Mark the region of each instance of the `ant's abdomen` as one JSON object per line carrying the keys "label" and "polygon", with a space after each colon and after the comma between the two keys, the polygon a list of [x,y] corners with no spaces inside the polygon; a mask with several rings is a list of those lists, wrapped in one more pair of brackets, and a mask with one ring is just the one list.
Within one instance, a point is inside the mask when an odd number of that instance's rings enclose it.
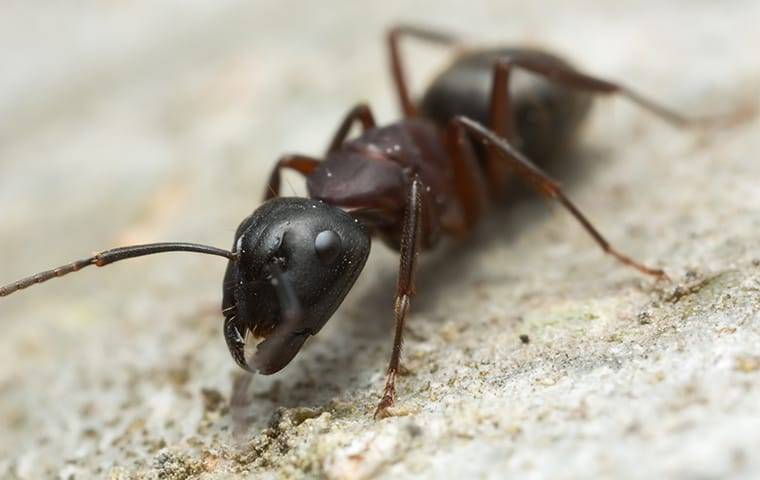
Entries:
{"label": "ant's abdomen", "polygon": [[[516,138],[512,142],[536,163],[542,164],[550,160],[558,150],[566,146],[580,126],[590,107],[590,96],[567,88],[516,67],[511,76],[510,94]],[[464,115],[488,127],[493,71],[496,61],[503,58],[522,59],[554,65],[568,66],[566,62],[555,56],[541,51],[529,49],[491,49],[462,54],[436,77],[424,95],[419,106],[421,114],[443,127],[455,116]]]}

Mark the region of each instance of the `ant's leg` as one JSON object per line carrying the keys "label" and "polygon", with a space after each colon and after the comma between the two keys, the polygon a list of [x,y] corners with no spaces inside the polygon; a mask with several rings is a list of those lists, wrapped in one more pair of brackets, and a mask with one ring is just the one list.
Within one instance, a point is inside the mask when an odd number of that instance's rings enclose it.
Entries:
{"label": "ant's leg", "polygon": [[495,133],[511,142],[514,140],[514,130],[511,106],[511,99],[509,93],[509,85],[513,63],[511,59],[500,59],[495,64],[493,70],[492,88],[489,109],[489,127]]}
{"label": "ant's leg", "polygon": [[395,331],[393,348],[387,372],[386,381],[383,395],[374,414],[375,419],[384,418],[391,415],[388,409],[393,406],[395,399],[395,381],[399,367],[403,338],[403,331],[406,318],[410,305],[410,298],[414,293],[414,276],[419,248],[421,230],[422,200],[423,185],[418,176],[415,175],[410,187],[402,232],[400,254],[400,266],[396,289],[394,308],[395,316]]}
{"label": "ant's leg", "polygon": [[617,94],[627,99],[667,122],[678,127],[696,127],[729,126],[751,118],[755,113],[753,107],[746,107],[727,114],[702,117],[687,117],[623,85],[579,72],[568,67],[523,59],[510,59],[509,64],[531,72],[568,87],[592,93],[607,95]]}
{"label": "ant's leg", "polygon": [[495,134],[480,124],[466,117],[456,117],[453,121],[462,125],[468,132],[479,140],[492,146],[505,162],[514,168],[515,172],[541,194],[557,199],[581,224],[605,252],[613,256],[623,263],[637,269],[643,273],[655,276],[659,278],[667,278],[664,272],[660,269],[650,268],[619,252],[596,230],[590,222],[580,211],[565,195],[558,184],[504,139]]}
{"label": "ant's leg", "polygon": [[[282,156],[271,172],[266,193],[264,199],[265,201],[275,197],[279,196],[280,186],[280,179],[281,169],[288,168],[295,170],[303,175],[308,175],[313,172],[320,162],[315,158],[303,155],[295,154]],[[364,130],[375,127],[375,121],[372,113],[368,105],[364,104],[359,104],[352,109],[345,117],[335,134],[331,142],[327,152],[329,154],[341,146],[353,125],[356,120],[360,121]]]}
{"label": "ant's leg", "polygon": [[[269,181],[267,184],[267,190],[264,196],[265,201],[280,195],[280,171],[284,168],[289,168],[294,170],[303,175],[310,175],[319,164],[319,160],[305,155],[284,155],[277,163],[269,175]],[[336,150],[343,144],[355,121],[360,120],[363,130],[367,130],[375,126],[375,118],[367,104],[361,103],[353,108],[348,113],[339,126],[327,150],[328,154]]]}
{"label": "ant's leg", "polygon": [[447,129],[446,145],[451,161],[457,197],[462,207],[463,215],[462,224],[457,230],[463,233],[472,227],[482,215],[489,201],[488,196],[488,182],[484,176],[469,138],[462,125],[452,121]]}
{"label": "ant's leg", "polygon": [[[510,59],[501,59],[495,63],[493,69],[492,86],[489,109],[489,127],[496,134],[510,142],[514,141],[514,134],[513,117],[511,107],[511,100],[509,92],[509,86],[513,64]],[[486,154],[485,167],[490,186],[492,192],[503,192],[509,180],[509,168],[499,157],[497,152],[491,146]]]}
{"label": "ant's leg", "polygon": [[413,101],[410,96],[402,63],[399,45],[400,38],[403,36],[413,37],[424,41],[445,46],[450,46],[461,43],[456,37],[447,33],[437,31],[423,28],[406,25],[397,25],[390,29],[387,35],[388,46],[390,57],[392,75],[403,115],[407,118],[417,116],[417,109]]}
{"label": "ant's leg", "polygon": [[326,154],[328,154],[336,150],[343,144],[349,133],[351,128],[357,120],[361,122],[363,130],[364,131],[375,127],[376,123],[370,107],[366,104],[362,103],[352,108],[346,116],[333,137]]}
{"label": "ant's leg", "polygon": [[296,154],[289,154],[281,157],[271,172],[267,185],[267,189],[264,198],[265,201],[279,196],[280,190],[280,181],[281,169],[286,168],[292,169],[304,175],[310,175],[319,164],[319,160],[308,156]]}

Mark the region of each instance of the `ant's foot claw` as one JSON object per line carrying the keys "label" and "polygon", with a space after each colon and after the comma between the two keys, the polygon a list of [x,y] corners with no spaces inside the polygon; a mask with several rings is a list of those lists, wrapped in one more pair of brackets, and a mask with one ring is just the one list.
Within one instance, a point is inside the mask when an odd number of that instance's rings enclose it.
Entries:
{"label": "ant's foot claw", "polygon": [[660,282],[661,281],[667,283],[672,283],[672,279],[663,271],[661,269],[657,275],[656,281]]}
{"label": "ant's foot claw", "polygon": [[394,416],[392,409],[394,404],[394,400],[392,396],[385,395],[380,402],[377,407],[373,416],[375,420],[380,420],[389,417]]}

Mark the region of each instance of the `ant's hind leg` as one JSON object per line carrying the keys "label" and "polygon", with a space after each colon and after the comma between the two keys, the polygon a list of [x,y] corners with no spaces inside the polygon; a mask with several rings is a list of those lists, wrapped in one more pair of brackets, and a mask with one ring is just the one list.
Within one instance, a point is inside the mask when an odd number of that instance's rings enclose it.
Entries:
{"label": "ant's hind leg", "polygon": [[446,134],[446,146],[449,153],[453,175],[455,191],[461,210],[458,221],[451,224],[442,221],[444,228],[448,227],[448,231],[455,234],[463,234],[470,230],[482,216],[489,203],[488,191],[489,186],[467,133],[460,123],[450,122]]}
{"label": "ant's hind leg", "polygon": [[660,278],[667,278],[663,270],[649,267],[623,254],[616,249],[602,236],[585,216],[568,198],[561,189],[558,183],[552,179],[538,167],[516,149],[506,140],[480,124],[466,117],[459,116],[453,120],[464,128],[479,141],[489,144],[495,152],[499,154],[504,163],[511,167],[516,174],[539,193],[557,200],[569,211],[605,252],[611,255],[621,262],[638,270],[643,273]]}
{"label": "ant's hind leg", "polygon": [[700,117],[691,117],[683,115],[629,88],[617,83],[583,73],[565,66],[526,59],[508,59],[511,66],[520,68],[544,77],[549,80],[571,88],[594,94],[609,95],[618,95],[627,99],[647,111],[667,122],[678,127],[708,127],[731,126],[747,120],[755,115],[755,109],[751,106],[744,106],[732,112],[722,114]]}
{"label": "ant's hind leg", "polygon": [[[489,127],[496,134],[510,142],[514,142],[514,127],[509,86],[513,64],[511,59],[506,58],[496,61],[493,68],[491,92],[489,110]],[[509,179],[509,170],[507,165],[499,159],[498,153],[489,148],[485,156],[485,168],[491,191],[495,194],[504,191]]]}
{"label": "ant's hind leg", "polygon": [[420,247],[422,208],[422,198],[423,184],[416,174],[410,186],[402,233],[400,253],[400,266],[397,282],[394,306],[395,326],[394,340],[392,352],[386,375],[386,380],[383,395],[374,414],[376,419],[392,416],[391,408],[395,401],[395,382],[399,367],[403,340],[403,333],[405,322],[410,306],[410,299],[414,292],[414,277],[416,266],[416,262]]}
{"label": "ant's hind leg", "polygon": [[399,46],[400,40],[403,36],[411,37],[427,42],[444,46],[452,46],[462,43],[459,39],[453,35],[443,32],[425,28],[406,25],[397,25],[390,29],[387,35],[387,41],[390,58],[392,75],[398,98],[403,115],[408,118],[417,116],[417,108],[410,95],[404,69]]}

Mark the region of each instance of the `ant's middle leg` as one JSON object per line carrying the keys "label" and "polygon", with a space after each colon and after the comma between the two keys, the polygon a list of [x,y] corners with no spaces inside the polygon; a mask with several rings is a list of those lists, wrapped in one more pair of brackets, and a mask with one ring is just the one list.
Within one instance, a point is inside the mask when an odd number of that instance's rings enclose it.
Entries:
{"label": "ant's middle leg", "polygon": [[482,125],[466,117],[459,116],[452,121],[461,125],[467,132],[480,141],[488,144],[494,151],[498,153],[503,162],[513,168],[516,174],[539,193],[557,200],[569,211],[605,252],[611,255],[621,262],[638,270],[643,273],[660,278],[667,278],[663,270],[654,268],[648,267],[618,251],[602,236],[585,216],[569,199],[564,193],[557,182],[552,179],[538,167],[515,148],[505,139],[491,131]]}
{"label": "ant's middle leg", "polygon": [[397,25],[390,29],[387,36],[387,41],[391,64],[391,71],[401,109],[404,117],[408,118],[417,116],[417,108],[410,95],[404,69],[399,46],[401,37],[406,36],[411,37],[431,43],[444,46],[452,46],[462,43],[459,39],[452,35],[447,33],[425,28],[406,25]]}

